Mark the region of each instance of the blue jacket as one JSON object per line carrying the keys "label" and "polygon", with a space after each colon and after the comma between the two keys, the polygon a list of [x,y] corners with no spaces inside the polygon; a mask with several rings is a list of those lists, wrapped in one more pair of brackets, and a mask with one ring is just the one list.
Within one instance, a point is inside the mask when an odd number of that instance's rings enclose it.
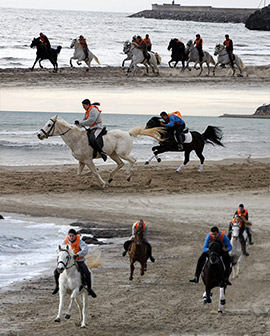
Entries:
{"label": "blue jacket", "polygon": [[180,125],[184,124],[184,123],[183,119],[179,118],[177,115],[173,114],[169,117],[169,123],[166,124],[167,127],[172,127],[176,126],[174,124],[176,123],[180,123]]}
{"label": "blue jacket", "polygon": [[[232,249],[232,248],[229,238],[225,235],[224,234],[223,243],[223,247],[226,247],[230,252]],[[203,248],[203,252],[208,252],[208,248],[211,241],[211,238],[210,233],[209,233],[206,238],[204,244]],[[222,232],[219,232],[219,237],[221,233]]]}

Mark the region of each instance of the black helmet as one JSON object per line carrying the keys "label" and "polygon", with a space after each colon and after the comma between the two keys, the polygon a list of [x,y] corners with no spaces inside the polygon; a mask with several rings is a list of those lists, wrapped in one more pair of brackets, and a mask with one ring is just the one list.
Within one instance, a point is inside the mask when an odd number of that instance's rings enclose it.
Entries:
{"label": "black helmet", "polygon": [[68,234],[72,234],[77,235],[77,233],[75,229],[70,229],[68,232]]}
{"label": "black helmet", "polygon": [[84,37],[81,35],[78,37],[81,39]]}
{"label": "black helmet", "polygon": [[196,34],[196,37],[200,37],[200,34]]}
{"label": "black helmet", "polygon": [[91,105],[91,103],[89,99],[84,99],[82,102],[82,104]]}

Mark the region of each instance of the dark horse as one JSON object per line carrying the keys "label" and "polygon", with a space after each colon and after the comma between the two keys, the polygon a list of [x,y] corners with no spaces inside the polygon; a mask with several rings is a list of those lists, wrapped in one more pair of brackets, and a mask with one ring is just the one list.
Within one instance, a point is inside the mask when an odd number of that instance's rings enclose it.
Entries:
{"label": "dark horse", "polygon": [[212,303],[212,298],[211,289],[216,287],[220,287],[220,300],[218,312],[223,312],[223,307],[226,303],[225,298],[226,283],[225,282],[225,267],[223,262],[220,257],[222,256],[222,247],[220,243],[216,241],[212,241],[209,246],[208,258],[202,271],[201,276],[204,283],[206,292],[203,294],[204,303]]}
{"label": "dark horse", "polygon": [[171,59],[168,63],[171,68],[171,62],[175,62],[174,66],[175,68],[179,61],[183,62],[182,63],[182,71],[184,71],[185,67],[185,60],[186,62],[188,58],[186,52],[184,44],[183,44],[177,39],[175,38],[170,40],[167,50],[172,50]]}
{"label": "dark horse", "polygon": [[36,47],[37,48],[36,57],[35,61],[31,69],[32,70],[33,70],[38,60],[39,62],[40,68],[43,68],[42,64],[41,66],[41,61],[47,59],[49,59],[53,66],[55,73],[58,69],[58,65],[57,60],[58,55],[63,47],[59,46],[55,49],[51,48],[51,57],[49,56],[45,46],[42,43],[39,38],[34,38],[30,46],[32,48]]}
{"label": "dark horse", "polygon": [[144,240],[143,226],[139,225],[135,230],[135,237],[133,241],[130,245],[129,253],[130,255],[130,275],[129,280],[133,280],[134,264],[136,261],[140,262],[141,266],[140,271],[141,275],[143,275],[147,268],[147,260],[150,256],[149,251],[147,244]]}
{"label": "dark horse", "polygon": [[[191,151],[195,151],[201,162],[200,171],[204,170],[203,169],[203,164],[205,159],[202,153],[204,148],[205,143],[211,143],[212,145],[216,144],[220,146],[224,146],[221,142],[222,136],[223,136],[220,127],[208,126],[204,133],[200,134],[199,132],[194,131],[190,132],[192,136],[192,141],[189,143],[183,143],[183,150],[181,150],[185,152],[185,156],[184,163],[177,169],[177,173],[181,171],[189,161]],[[152,149],[154,155],[146,161],[145,164],[149,164],[149,163],[154,157],[160,162],[161,160],[158,156],[158,154],[170,151],[179,151],[177,143],[174,136],[174,129],[166,127],[165,132],[161,136],[161,140],[158,146],[154,146]],[[158,117],[153,117],[146,123],[146,128],[161,127],[160,122],[164,120],[162,120]]]}

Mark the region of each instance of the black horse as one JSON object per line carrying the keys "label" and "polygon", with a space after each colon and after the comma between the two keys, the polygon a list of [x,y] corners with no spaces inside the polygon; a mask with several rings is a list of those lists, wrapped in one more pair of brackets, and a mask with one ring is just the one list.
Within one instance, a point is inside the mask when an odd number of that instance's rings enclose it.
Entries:
{"label": "black horse", "polygon": [[[205,159],[202,153],[204,148],[205,143],[211,143],[212,145],[216,144],[220,146],[224,146],[221,142],[223,136],[222,131],[219,127],[208,126],[204,133],[200,134],[199,132],[195,131],[190,132],[192,136],[192,141],[189,143],[183,143],[183,150],[180,150],[185,152],[185,157],[184,162],[177,170],[177,172],[181,171],[184,167],[189,161],[191,151],[195,151],[201,162],[200,169],[201,172],[203,168],[203,164]],[[173,151],[179,151],[177,143],[174,136],[174,129],[165,126],[165,132],[161,136],[161,140],[158,146],[154,146],[152,149],[154,156],[150,159],[144,163],[147,164],[151,161],[155,156],[159,163],[161,160],[157,155],[164,152]],[[146,123],[146,128],[150,128],[159,127],[162,120],[158,117],[153,117]]]}
{"label": "black horse", "polygon": [[222,254],[222,247],[220,243],[216,241],[212,241],[209,246],[208,258],[202,271],[201,276],[205,286],[205,292],[203,296],[204,303],[212,303],[212,298],[211,290],[216,287],[220,287],[220,297],[219,312],[223,312],[223,307],[226,302],[224,297],[226,288],[225,275],[225,267],[223,262],[221,258]]}
{"label": "black horse", "polygon": [[41,66],[41,61],[47,59],[49,59],[53,66],[55,73],[58,69],[58,65],[57,60],[58,55],[63,47],[59,46],[55,49],[51,48],[51,55],[48,55],[47,49],[46,48],[42,43],[39,38],[34,38],[30,46],[32,48],[36,47],[37,48],[36,57],[35,61],[31,69],[32,70],[33,70],[38,60],[39,62],[40,68],[43,68],[42,64]]}
{"label": "black horse", "polygon": [[171,68],[171,62],[175,62],[174,66],[175,68],[179,61],[183,62],[182,63],[182,71],[184,71],[185,67],[185,60],[186,62],[188,58],[186,53],[185,46],[183,43],[178,40],[179,39],[173,38],[175,39],[171,39],[167,49],[170,50],[172,50],[171,59],[168,63]]}

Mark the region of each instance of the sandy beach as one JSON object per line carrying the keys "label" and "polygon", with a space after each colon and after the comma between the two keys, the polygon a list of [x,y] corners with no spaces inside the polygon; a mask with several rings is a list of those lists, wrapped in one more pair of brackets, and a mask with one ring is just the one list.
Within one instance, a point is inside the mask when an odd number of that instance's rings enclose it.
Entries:
{"label": "sandy beach", "polygon": [[[180,174],[175,173],[178,162],[164,162],[147,166],[136,164],[130,183],[125,181],[123,172],[119,172],[113,182],[103,191],[89,173],[80,177],[76,175],[76,166],[10,167],[0,167],[1,179],[0,211],[64,218],[86,224],[104,228],[129,228],[138,217],[143,217],[149,224],[149,236],[157,262],[149,264],[147,273],[141,278],[137,265],[133,282],[129,281],[129,259],[121,257],[123,237],[115,244],[100,247],[104,263],[102,267],[94,270],[96,299],[90,299],[87,330],[81,330],[75,325],[78,320],[77,308],[73,307],[73,313],[70,320],[63,320],[60,324],[54,323],[59,299],[50,295],[54,285],[53,277],[46,274],[40,279],[36,279],[18,285],[1,294],[0,317],[2,327],[0,335],[64,335],[76,333],[83,335],[135,335],[139,333],[144,335],[267,335],[270,331],[270,303],[268,292],[270,276],[269,247],[269,159],[246,159],[240,160],[206,161],[204,173],[198,173],[198,162],[194,161]],[[217,225],[226,231],[234,211],[241,201],[248,208],[253,227],[255,245],[247,247],[251,256],[243,258],[240,275],[226,291],[227,304],[223,316],[217,314],[218,289],[214,289],[214,303],[209,306],[202,305],[203,284],[193,285],[187,282],[193,275],[197,259],[201,252],[203,241],[211,226]],[[99,166],[102,177],[106,178],[112,166]]]}
{"label": "sandy beach", "polygon": [[[127,183],[123,170],[117,173],[113,182],[102,190],[92,175],[87,170],[83,176],[76,176],[77,165],[41,166],[0,166],[0,212],[5,213],[15,213],[41,217],[46,216],[61,219],[66,218],[66,224],[75,222],[91,227],[114,229],[130,229],[133,222],[142,217],[149,225],[149,237],[156,263],[149,263],[147,273],[141,278],[137,265],[133,282],[129,281],[129,259],[121,255],[124,237],[118,238],[114,244],[99,247],[104,265],[93,271],[95,280],[94,288],[98,299],[89,299],[88,326],[85,330],[79,329],[77,307],[73,307],[71,320],[64,320],[59,324],[54,322],[58,307],[58,298],[51,295],[54,285],[53,266],[41,278],[23,282],[1,292],[0,319],[1,325],[0,336],[41,336],[77,334],[82,335],[244,335],[270,335],[269,260],[269,222],[270,158],[260,159],[249,158],[232,160],[210,161],[206,158],[204,172],[198,173],[199,160],[192,161],[179,175],[175,171],[182,162],[151,162],[149,167],[137,162],[133,168],[131,181]],[[27,69],[0,69],[2,97],[9,93],[15,97],[23,89],[30,93],[54,88],[83,90],[98,89],[118,90],[124,88],[132,90],[156,90],[156,98],[165,88],[173,93],[178,89],[188,88],[194,91],[204,89],[219,88],[223,90],[255,90],[260,91],[269,86],[270,66],[247,68],[249,76],[231,78],[229,71],[218,69],[216,77],[197,77],[196,70],[182,74],[179,69],[161,68],[159,77],[145,76],[140,71],[137,77],[126,77],[121,68],[94,68],[87,72],[83,69],[60,69],[57,74],[48,69],[31,71]],[[204,240],[211,227],[216,225],[225,231],[239,203],[243,203],[248,208],[253,231],[255,244],[247,247],[251,256],[243,258],[239,278],[232,280],[233,286],[227,288],[225,313],[221,315],[217,313],[219,293],[217,288],[213,291],[214,303],[205,307],[202,302],[203,284],[191,285],[188,280],[193,277],[197,260],[201,253]],[[113,165],[105,164],[97,168],[106,182]]]}

